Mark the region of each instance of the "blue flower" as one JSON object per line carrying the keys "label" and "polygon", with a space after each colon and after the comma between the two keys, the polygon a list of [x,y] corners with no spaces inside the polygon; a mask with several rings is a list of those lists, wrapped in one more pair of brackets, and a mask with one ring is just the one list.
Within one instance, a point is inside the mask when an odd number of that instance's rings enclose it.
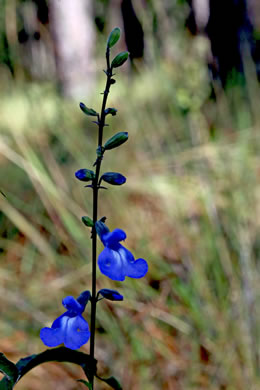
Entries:
{"label": "blue flower", "polygon": [[105,247],[98,257],[98,264],[101,272],[113,280],[120,281],[124,281],[126,276],[133,278],[141,278],[146,274],[148,270],[148,266],[147,262],[143,259],[139,259],[135,260],[131,252],[119,243],[121,241],[126,239],[126,234],[123,230],[119,229],[115,229],[112,233],[106,228],[101,229],[97,229],[101,240]]}
{"label": "blue flower", "polygon": [[90,335],[89,327],[87,322],[82,316],[82,314],[85,309],[86,303],[90,296],[89,290],[79,296],[76,300],[73,296],[68,296],[64,298],[62,302],[63,306],[68,310],[56,319],[52,324],[51,328],[46,327],[40,330],[40,337],[44,344],[49,347],[55,347],[63,343],[68,348],[74,350],[80,348],[84,344],[88,342]]}

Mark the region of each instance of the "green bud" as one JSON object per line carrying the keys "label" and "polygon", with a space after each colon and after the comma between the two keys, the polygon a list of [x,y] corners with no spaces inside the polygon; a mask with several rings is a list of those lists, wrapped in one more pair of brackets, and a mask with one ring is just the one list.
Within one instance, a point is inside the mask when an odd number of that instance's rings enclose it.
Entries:
{"label": "green bud", "polygon": [[98,116],[98,113],[94,110],[91,108],[86,107],[84,103],[81,102],[80,105],[81,110],[87,115],[90,116]]}
{"label": "green bud", "polygon": [[121,31],[119,27],[117,27],[113,29],[108,38],[107,43],[107,47],[110,48],[114,46],[118,41],[120,38]]}
{"label": "green bud", "polygon": [[110,115],[115,116],[117,112],[117,109],[113,108],[107,108],[105,111],[105,115],[112,114]]}
{"label": "green bud", "polygon": [[113,59],[113,60],[111,64],[111,68],[114,68],[122,66],[127,60],[129,55],[129,52],[125,51],[120,53]]}
{"label": "green bud", "polygon": [[91,218],[87,216],[83,216],[82,219],[83,224],[88,227],[93,227],[94,225],[94,224]]}
{"label": "green bud", "polygon": [[125,142],[127,141],[128,137],[128,132],[119,132],[112,137],[105,143],[104,148],[106,150],[110,150],[117,147],[121,145]]}

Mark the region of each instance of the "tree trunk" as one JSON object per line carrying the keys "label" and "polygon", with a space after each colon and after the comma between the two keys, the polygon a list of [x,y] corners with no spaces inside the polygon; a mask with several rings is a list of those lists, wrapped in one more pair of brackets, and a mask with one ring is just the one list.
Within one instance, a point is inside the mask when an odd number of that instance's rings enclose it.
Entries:
{"label": "tree trunk", "polygon": [[78,99],[90,94],[94,87],[95,73],[94,48],[95,48],[95,33],[93,21],[92,0],[49,0],[50,26],[54,39],[56,62],[57,72],[57,76],[61,90],[64,96]]}

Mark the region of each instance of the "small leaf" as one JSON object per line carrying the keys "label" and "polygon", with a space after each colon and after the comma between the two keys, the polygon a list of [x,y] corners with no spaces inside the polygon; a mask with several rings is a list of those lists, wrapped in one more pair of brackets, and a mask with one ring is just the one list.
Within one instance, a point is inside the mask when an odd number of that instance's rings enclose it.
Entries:
{"label": "small leaf", "polygon": [[94,110],[91,108],[86,107],[84,103],[81,102],[80,104],[80,108],[86,115],[91,116],[98,116],[98,113]]}
{"label": "small leaf", "polygon": [[18,375],[18,370],[15,364],[6,358],[4,354],[2,353],[0,353],[0,372],[1,372],[5,375],[12,385],[14,385],[17,379]]}
{"label": "small leaf", "polygon": [[110,48],[114,46],[118,41],[120,38],[121,31],[119,27],[117,27],[113,29],[108,38],[107,43],[107,47]]}
{"label": "small leaf", "polygon": [[116,172],[106,172],[101,176],[101,180],[103,180],[108,183],[114,185],[121,185],[125,183],[126,182],[126,178],[121,174]]}
{"label": "small leaf", "polygon": [[10,380],[8,380],[6,376],[0,381],[0,390],[12,390],[14,385]]}
{"label": "small leaf", "polygon": [[79,382],[85,384],[86,387],[88,387],[88,389],[92,390],[92,384],[88,382],[87,381],[82,379],[78,379],[77,382]]}
{"label": "small leaf", "polygon": [[122,386],[120,384],[116,378],[112,376],[108,378],[102,378],[96,375],[97,378],[106,383],[115,390],[123,390]]}
{"label": "small leaf", "polygon": [[117,109],[113,108],[107,108],[105,111],[105,115],[112,114],[110,115],[115,116],[117,112]]}
{"label": "small leaf", "polygon": [[110,150],[117,147],[121,145],[128,140],[128,132],[119,132],[113,136],[105,143],[104,148],[106,150]]}
{"label": "small leaf", "polygon": [[93,227],[94,225],[94,224],[91,218],[87,216],[83,216],[82,218],[82,222],[83,222],[85,226],[89,227]]}
{"label": "small leaf", "polygon": [[111,68],[114,68],[122,66],[127,60],[129,55],[129,52],[125,51],[124,52],[120,52],[113,60],[111,64]]}
{"label": "small leaf", "polygon": [[102,295],[105,299],[109,300],[114,301],[122,301],[124,299],[122,295],[118,293],[118,291],[110,289],[102,289],[98,292],[97,297],[99,294]]}
{"label": "small leaf", "polygon": [[95,174],[92,170],[86,169],[79,169],[75,174],[75,175],[78,180],[86,182],[94,179],[95,178]]}

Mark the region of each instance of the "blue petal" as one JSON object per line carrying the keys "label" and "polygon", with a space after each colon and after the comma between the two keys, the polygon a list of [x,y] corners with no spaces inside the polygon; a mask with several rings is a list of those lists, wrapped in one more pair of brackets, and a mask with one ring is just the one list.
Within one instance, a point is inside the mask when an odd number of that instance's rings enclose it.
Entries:
{"label": "blue petal", "polygon": [[147,262],[143,259],[139,258],[141,259],[134,260],[136,261],[132,264],[128,264],[127,272],[127,276],[133,278],[141,278],[146,275],[146,274],[148,270],[148,266]]}
{"label": "blue petal", "polygon": [[40,337],[42,341],[46,346],[51,347],[55,347],[63,343],[63,335],[61,329],[58,328],[54,329],[46,327],[44,328],[42,328],[40,332]]}
{"label": "blue petal", "polygon": [[64,345],[68,348],[72,349],[72,350],[80,348],[83,345],[88,342],[90,335],[89,327],[87,321],[86,323],[85,319],[80,315],[77,316],[68,320],[65,332],[64,341]]}
{"label": "blue petal", "polygon": [[88,290],[84,291],[78,296],[80,297],[77,297],[77,301],[81,306],[83,310],[82,309],[82,313],[84,311],[86,306],[88,302],[91,298],[91,292]]}
{"label": "blue petal", "polygon": [[69,318],[75,315],[72,314],[74,313],[70,313],[67,311],[64,313],[56,319],[55,320],[52,325],[51,328],[54,329],[62,327],[63,321],[63,317],[65,317]]}
{"label": "blue petal", "polygon": [[147,262],[143,259],[141,259],[135,260],[134,257],[131,252],[121,245],[119,246],[118,252],[121,258],[124,265],[124,269],[125,275],[126,276],[134,278],[140,278],[144,276],[147,272],[148,270],[148,266]]}
{"label": "blue petal", "polygon": [[104,245],[110,247],[110,248],[117,247],[118,243],[121,241],[126,239],[126,233],[121,229],[116,229],[106,234],[101,238]]}
{"label": "blue petal", "polygon": [[[40,330],[40,337],[44,344],[49,347],[55,347],[63,343],[64,342],[64,338],[65,332],[69,318],[68,316],[61,315],[56,321],[59,320],[59,322],[61,326],[60,327],[50,328],[46,327]],[[53,325],[56,322],[54,321]]]}
{"label": "blue petal", "polygon": [[125,277],[124,267],[122,263],[122,260],[118,252],[107,247],[105,247],[103,251],[100,254],[98,258],[98,264],[101,272],[113,280],[122,281],[126,278]]}
{"label": "blue petal", "polygon": [[69,310],[76,314],[80,314],[84,311],[84,307],[72,296],[66,296],[62,301],[63,306],[68,310]]}

